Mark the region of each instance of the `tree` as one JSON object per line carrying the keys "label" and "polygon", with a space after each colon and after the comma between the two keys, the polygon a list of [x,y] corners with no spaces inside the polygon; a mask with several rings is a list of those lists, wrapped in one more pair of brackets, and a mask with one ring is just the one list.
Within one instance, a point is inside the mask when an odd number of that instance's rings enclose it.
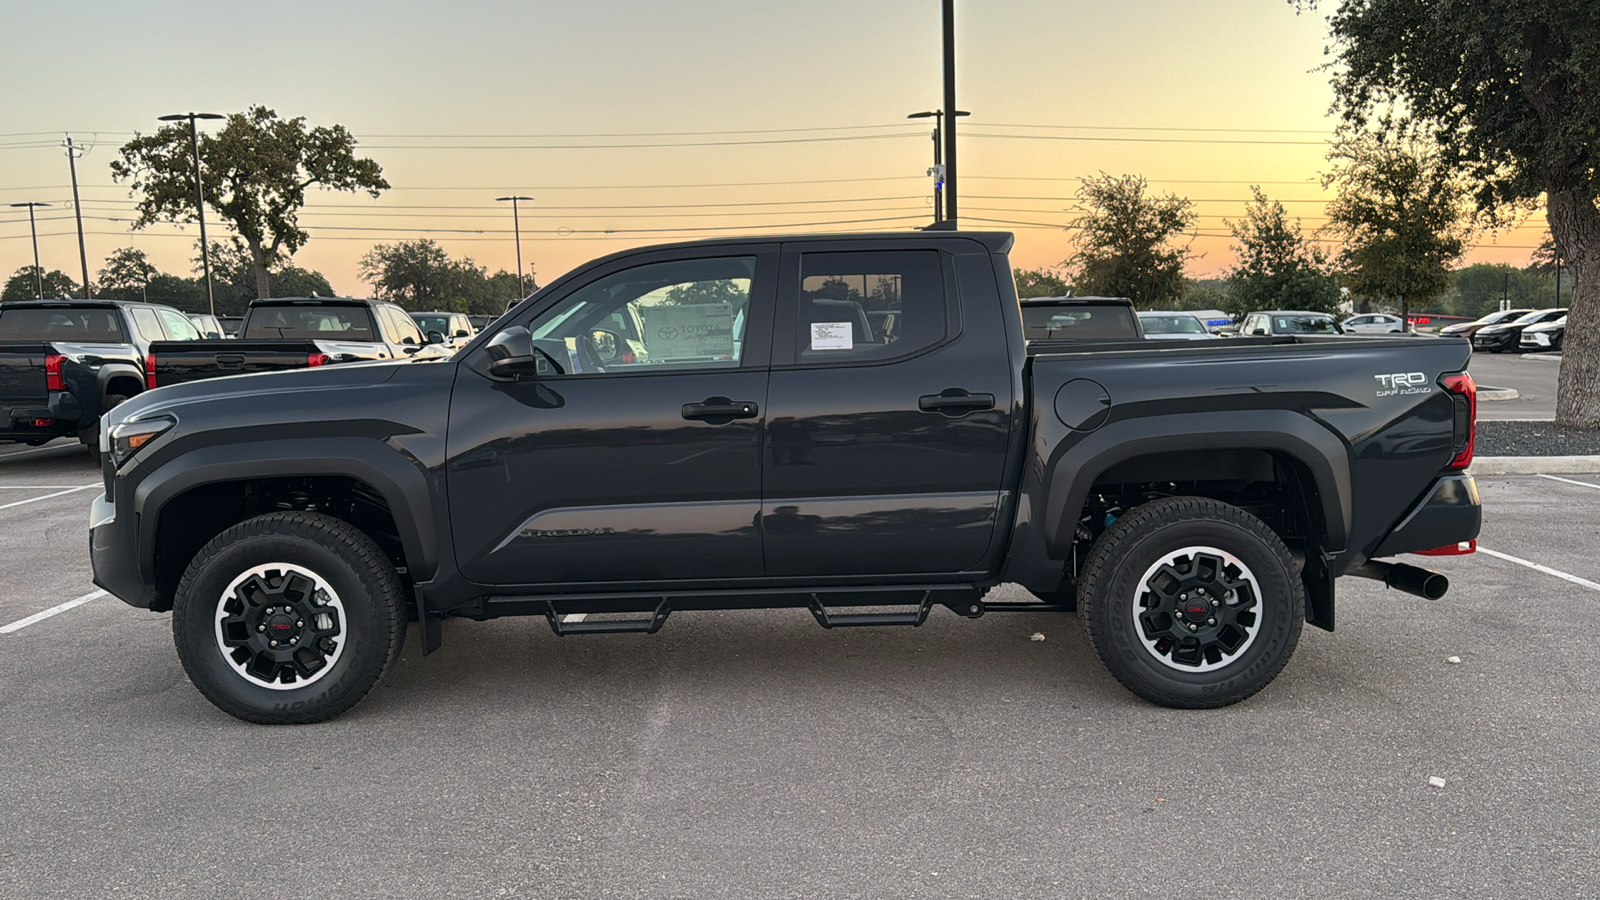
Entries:
{"label": "tree", "polygon": [[478,265],[471,259],[453,260],[434,240],[420,239],[378,245],[362,257],[359,265],[362,279],[372,285],[378,297],[393,301],[412,311],[444,311],[491,314],[504,311],[506,299],[498,295],[488,279],[486,268]]}
{"label": "tree", "polygon": [[1448,293],[1437,306],[1440,312],[1477,318],[1499,309],[1502,299],[1512,308],[1537,308],[1553,305],[1553,274],[1542,273],[1532,266],[1522,270],[1506,264],[1481,263],[1468,266],[1453,273],[1452,285]]}
{"label": "tree", "polygon": [[1230,308],[1231,300],[1226,280],[1210,279],[1186,279],[1184,294],[1170,307],[1175,310],[1217,310],[1226,311]]}
{"label": "tree", "polygon": [[1014,269],[1013,275],[1019,299],[1038,297],[1057,297],[1070,295],[1073,287],[1060,274],[1049,268],[1034,269]]}
{"label": "tree", "polygon": [[1299,220],[1290,221],[1281,202],[1268,199],[1259,186],[1252,186],[1253,200],[1247,203],[1244,220],[1226,222],[1235,240],[1236,264],[1226,272],[1228,290],[1223,309],[1238,318],[1249,312],[1266,309],[1299,309],[1318,312],[1337,313],[1341,297],[1340,285],[1329,267],[1328,254],[1304,235]]}
{"label": "tree", "polygon": [[1077,192],[1081,214],[1067,226],[1078,232],[1076,251],[1063,265],[1071,272],[1075,287],[1086,294],[1127,297],[1143,308],[1162,308],[1182,297],[1185,289],[1184,265],[1190,257],[1188,247],[1175,242],[1196,220],[1192,201],[1172,195],[1146,197],[1147,181],[1141,176],[1127,175],[1119,177],[1104,174],[1084,179]]}
{"label": "tree", "polygon": [[43,299],[73,298],[80,294],[80,288],[68,275],[59,270],[44,271],[30,264],[20,268],[8,279],[0,290],[0,302],[8,302],[38,299],[39,275],[43,271],[42,279]]}
{"label": "tree", "polygon": [[144,251],[131,247],[115,250],[108,258],[97,276],[101,296],[111,299],[131,300],[136,299],[147,299],[147,290],[150,280],[159,273],[158,267],[150,263]]}
{"label": "tree", "polygon": [[[231,114],[217,134],[200,136],[199,149],[206,204],[242,238],[249,253],[257,298],[272,296],[268,270],[284,254],[293,255],[310,237],[297,223],[308,186],[350,192],[365,191],[375,198],[389,186],[375,160],[355,156],[355,138],[341,125],[308,128],[304,118],[280,119],[272,109],[253,105],[247,112]],[[110,167],[114,181],[128,181],[138,198],[136,229],[165,220],[192,221],[195,215],[195,185],[188,123],[165,126],[150,136],[137,135],[121,149]]]}
{"label": "tree", "polygon": [[[322,273],[296,266],[282,255],[270,264],[268,269],[269,291],[264,295],[259,293],[253,262],[247,248],[236,236],[226,242],[212,241],[210,250],[211,274],[216,305],[219,314],[230,315],[242,314],[250,301],[259,297],[336,296],[337,292]],[[191,261],[197,284],[204,293],[199,279],[203,277],[203,263],[198,251]]]}
{"label": "tree", "polygon": [[[1559,380],[1556,419],[1562,425],[1600,427],[1600,152],[1600,102],[1600,6],[1587,0],[1520,0],[1510,3],[1471,2],[1433,3],[1410,0],[1340,0],[1329,20],[1333,39],[1329,51],[1337,63],[1333,83],[1344,118],[1357,125],[1398,106],[1436,140],[1445,167],[1462,171],[1473,185],[1477,211],[1485,221],[1496,222],[1504,210],[1542,202],[1560,256],[1572,269],[1574,284],[1568,333]],[[1304,8],[1315,8],[1318,0],[1296,0]]]}
{"label": "tree", "polygon": [[1412,302],[1429,302],[1449,289],[1453,267],[1464,251],[1467,228],[1464,187],[1429,141],[1396,130],[1350,131],[1337,140],[1328,157],[1335,165],[1323,185],[1337,187],[1338,195],[1327,207],[1329,232],[1343,239],[1339,262],[1349,288],[1359,295],[1394,299],[1404,320]]}

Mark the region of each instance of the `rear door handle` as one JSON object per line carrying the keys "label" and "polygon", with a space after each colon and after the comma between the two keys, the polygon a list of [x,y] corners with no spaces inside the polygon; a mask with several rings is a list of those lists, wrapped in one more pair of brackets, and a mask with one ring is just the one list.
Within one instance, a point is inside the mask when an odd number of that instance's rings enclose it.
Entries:
{"label": "rear door handle", "polygon": [[711,397],[700,403],[690,403],[682,405],[682,418],[689,420],[711,421],[756,418],[759,413],[758,404],[750,401],[736,401],[723,397]]}
{"label": "rear door handle", "polygon": [[953,416],[963,415],[968,412],[993,409],[995,404],[994,394],[982,393],[974,394],[959,388],[951,388],[935,395],[924,395],[919,398],[919,409],[926,412],[937,412]]}

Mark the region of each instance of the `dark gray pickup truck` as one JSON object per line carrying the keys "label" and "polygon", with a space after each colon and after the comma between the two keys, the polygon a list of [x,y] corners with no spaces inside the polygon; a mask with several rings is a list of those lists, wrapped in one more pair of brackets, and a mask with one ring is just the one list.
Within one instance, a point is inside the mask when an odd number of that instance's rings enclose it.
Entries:
{"label": "dark gray pickup truck", "polygon": [[[397,657],[409,619],[417,619],[424,653],[439,646],[443,617],[543,616],[558,635],[657,631],[674,611],[786,607],[807,608],[824,627],[921,624],[935,607],[963,616],[1076,609],[1101,660],[1124,685],[1150,702],[1206,708],[1238,702],[1266,686],[1291,656],[1303,622],[1333,629],[1337,578],[1359,574],[1435,600],[1447,589],[1444,577],[1388,558],[1411,552],[1470,552],[1481,520],[1471,475],[1476,399],[1464,340],[1251,338],[1199,343],[1027,341],[1008,261],[1010,234],[931,233],[724,240],[625,251],[578,268],[523,302],[450,359],[351,365],[160,387],[113,410],[105,434],[105,493],[92,506],[91,543],[95,582],[133,606],[172,613],[176,648],[194,684],[221,709],[252,722],[293,723],[328,719],[359,701]],[[1021,583],[1037,600],[994,603],[987,593],[1000,582]]]}

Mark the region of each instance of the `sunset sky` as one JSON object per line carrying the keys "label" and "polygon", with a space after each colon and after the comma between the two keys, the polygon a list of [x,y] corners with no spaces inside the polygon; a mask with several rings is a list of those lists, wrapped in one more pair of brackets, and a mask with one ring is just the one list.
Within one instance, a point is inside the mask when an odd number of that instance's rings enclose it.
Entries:
{"label": "sunset sky", "polygon": [[[523,253],[542,284],[590,257],[630,246],[716,235],[909,228],[930,220],[929,130],[903,117],[941,103],[939,0],[606,0],[279,2],[264,6],[183,0],[3,2],[6,48],[0,55],[0,278],[31,262],[26,213],[3,205],[36,199],[56,206],[38,213],[42,264],[80,277],[63,132],[91,148],[78,163],[91,274],[119,246],[142,247],[163,270],[188,273],[195,227],[129,230],[133,201],[107,170],[118,146],[168,112],[238,112],[252,104],[351,130],[394,187],[380,198],[313,192],[301,221],[312,237],[295,262],[326,274],[341,294],[367,295],[356,262],[373,244],[426,237],[493,269],[515,269],[510,210],[493,199],[511,192],[536,198],[522,208]],[[958,0],[958,103],[974,115],[961,124],[962,225],[1017,232],[1016,265],[1051,266],[1072,252],[1065,224],[1078,178],[1101,172],[1143,174],[1157,190],[1193,198],[1201,215],[1189,274],[1215,277],[1232,261],[1224,219],[1240,217],[1251,184],[1260,184],[1312,230],[1321,225],[1330,92],[1322,66],[1327,27],[1319,16],[1299,16],[1282,0],[1134,0],[1119,4],[1065,0]],[[1544,227],[1538,216],[1520,230],[1484,237],[1468,259],[1525,264]]]}

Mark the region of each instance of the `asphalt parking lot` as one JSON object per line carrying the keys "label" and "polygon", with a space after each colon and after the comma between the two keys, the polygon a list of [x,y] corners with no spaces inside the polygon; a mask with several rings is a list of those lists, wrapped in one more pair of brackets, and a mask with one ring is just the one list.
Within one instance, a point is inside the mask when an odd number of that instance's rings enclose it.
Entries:
{"label": "asphalt parking lot", "polygon": [[1561,356],[1553,353],[1518,353],[1494,354],[1479,352],[1472,355],[1468,368],[1480,386],[1516,389],[1519,395],[1514,399],[1479,402],[1479,419],[1554,419]]}
{"label": "asphalt parking lot", "polygon": [[397,669],[350,714],[317,726],[270,728],[240,723],[212,707],[187,683],[172,647],[168,620],[102,596],[17,628],[37,613],[92,594],[84,524],[96,477],[79,448],[0,446],[0,897],[956,897],[1595,897],[1594,847],[1600,846],[1600,652],[1588,624],[1600,615],[1600,477],[1484,477],[1485,553],[1430,562],[1455,582],[1448,598],[1432,603],[1345,578],[1336,634],[1308,628],[1287,670],[1260,695],[1230,709],[1182,713],[1141,703],[1103,672],[1072,615],[992,615],[973,622],[938,613],[922,629],[819,630],[805,611],[677,614],[660,634],[555,638],[542,620],[448,621],[443,650],[421,659],[414,631]]}

